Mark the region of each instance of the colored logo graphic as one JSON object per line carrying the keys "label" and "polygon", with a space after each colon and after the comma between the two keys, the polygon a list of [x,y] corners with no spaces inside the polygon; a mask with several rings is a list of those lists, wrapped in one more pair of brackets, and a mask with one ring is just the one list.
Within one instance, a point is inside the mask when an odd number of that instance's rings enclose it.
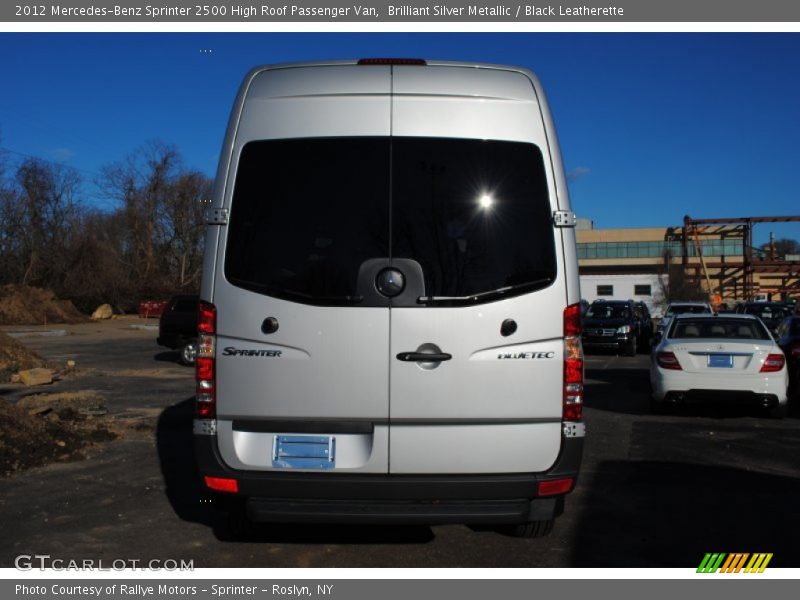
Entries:
{"label": "colored logo graphic", "polygon": [[706,553],[699,566],[696,572],[701,573],[763,573],[773,556],[773,553],[733,553],[729,554],[723,553]]}

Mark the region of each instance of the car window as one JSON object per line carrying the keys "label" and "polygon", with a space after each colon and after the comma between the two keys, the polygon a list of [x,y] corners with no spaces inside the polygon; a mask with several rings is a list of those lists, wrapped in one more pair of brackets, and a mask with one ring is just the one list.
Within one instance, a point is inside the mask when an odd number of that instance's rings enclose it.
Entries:
{"label": "car window", "polygon": [[677,314],[706,314],[711,313],[710,307],[703,305],[670,305],[667,309],[665,316],[673,316]]}
{"label": "car window", "polygon": [[698,338],[752,340],[768,340],[772,337],[760,321],[746,319],[676,319],[672,325],[668,337],[674,339],[689,339]]}
{"label": "car window", "polygon": [[184,298],[186,299],[182,299],[176,300],[172,307],[172,310],[178,312],[197,312],[198,308],[198,299]]}
{"label": "car window", "polygon": [[758,316],[765,319],[775,319],[782,318],[790,314],[788,307],[769,305],[753,305],[745,307],[744,312]]}
{"label": "car window", "polygon": [[607,319],[625,319],[630,318],[630,311],[629,306],[617,304],[604,304],[606,303],[592,305],[586,314],[586,318]]}

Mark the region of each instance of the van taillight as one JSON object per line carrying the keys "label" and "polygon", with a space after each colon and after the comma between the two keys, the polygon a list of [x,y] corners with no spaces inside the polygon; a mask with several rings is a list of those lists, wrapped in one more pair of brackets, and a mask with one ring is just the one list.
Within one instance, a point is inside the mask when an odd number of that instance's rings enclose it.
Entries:
{"label": "van taillight", "polygon": [[216,417],[215,341],[216,327],[216,309],[213,304],[201,301],[199,306],[198,319],[198,354],[196,360],[196,414],[198,419],[212,419]]}
{"label": "van taillight", "polygon": [[564,345],[563,386],[563,421],[580,421],[582,418],[584,370],[584,360],[580,335],[582,327],[580,305],[576,304],[567,307],[564,311]]}

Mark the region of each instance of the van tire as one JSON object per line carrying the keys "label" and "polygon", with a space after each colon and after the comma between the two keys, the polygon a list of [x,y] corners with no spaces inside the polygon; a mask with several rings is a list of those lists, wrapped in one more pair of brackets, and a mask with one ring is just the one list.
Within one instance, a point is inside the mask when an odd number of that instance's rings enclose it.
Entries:
{"label": "van tire", "polygon": [[768,414],[770,418],[777,419],[784,419],[788,414],[788,402],[783,405],[779,405],[769,410]]}
{"label": "van tire", "polygon": [[628,356],[633,357],[637,355],[637,344],[636,337],[634,336],[626,348],[625,355]]}
{"label": "van tire", "polygon": [[519,538],[538,538],[547,536],[552,532],[554,524],[554,519],[548,519],[550,520],[530,521],[516,525],[512,525],[502,531],[507,535]]}
{"label": "van tire", "polygon": [[254,524],[249,519],[243,506],[231,506],[228,510],[225,516],[225,535],[226,541],[247,541],[253,538],[253,530]]}
{"label": "van tire", "polygon": [[198,351],[198,345],[197,340],[187,340],[181,347],[179,351],[180,354],[179,359],[180,363],[186,366],[194,366]]}

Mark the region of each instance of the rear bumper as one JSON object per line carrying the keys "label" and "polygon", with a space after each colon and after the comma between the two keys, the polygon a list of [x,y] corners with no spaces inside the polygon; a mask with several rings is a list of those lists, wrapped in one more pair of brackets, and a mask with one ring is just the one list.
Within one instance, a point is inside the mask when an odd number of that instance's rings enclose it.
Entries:
{"label": "rear bumper", "polygon": [[723,406],[754,407],[773,409],[785,404],[786,399],[782,400],[774,394],[760,394],[748,391],[729,391],[693,389],[687,391],[669,392],[663,397],[663,402],[674,404],[714,404]]}
{"label": "rear bumper", "polygon": [[632,337],[607,337],[605,338],[582,338],[582,346],[586,349],[623,349],[630,345]]}
{"label": "rear bumper", "polygon": [[744,375],[734,373],[722,375],[700,375],[683,371],[669,371],[659,368],[655,371],[651,371],[651,380],[653,391],[653,398],[658,401],[683,397],[687,401],[701,401],[705,398],[715,399],[721,402],[744,404],[759,404],[762,397],[775,397],[782,406],[787,400],[788,376],[785,369],[777,373]]}
{"label": "rear bumper", "polygon": [[471,475],[392,475],[292,472],[243,471],[231,469],[221,461],[214,435],[195,435],[195,450],[199,473],[203,476],[233,478],[238,481],[238,494],[216,494],[214,498],[224,504],[243,506],[251,520],[279,522],[372,523],[378,524],[409,523],[427,524],[460,523],[512,524],[535,520],[548,520],[557,516],[563,511],[563,495],[538,497],[538,482],[569,477],[576,480],[582,457],[583,437],[564,438],[558,459],[551,469],[542,473]]}

